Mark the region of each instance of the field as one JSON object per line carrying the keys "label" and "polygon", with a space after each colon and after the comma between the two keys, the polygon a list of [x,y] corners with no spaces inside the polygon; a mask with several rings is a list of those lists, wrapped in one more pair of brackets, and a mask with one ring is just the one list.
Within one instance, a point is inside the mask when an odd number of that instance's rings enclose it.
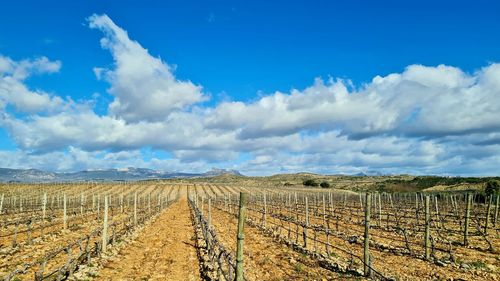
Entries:
{"label": "field", "polygon": [[[8,280],[234,280],[238,261],[242,260],[245,280],[500,280],[500,243],[498,215],[498,196],[485,197],[473,192],[434,192],[406,193],[364,192],[359,189],[375,191],[367,186],[376,186],[380,181],[367,178],[350,191],[346,180],[328,178],[337,188],[306,188],[298,184],[301,179],[271,179],[264,184],[250,179],[240,182],[227,177],[214,179],[155,181],[128,183],[22,184],[5,184],[0,187],[0,279]],[[243,255],[236,256],[240,192],[247,194]],[[428,191],[443,191],[437,188]]]}

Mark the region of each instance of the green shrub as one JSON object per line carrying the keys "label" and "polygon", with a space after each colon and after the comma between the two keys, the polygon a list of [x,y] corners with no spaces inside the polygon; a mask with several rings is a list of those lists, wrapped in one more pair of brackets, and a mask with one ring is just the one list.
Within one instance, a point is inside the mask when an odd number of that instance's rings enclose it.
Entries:
{"label": "green shrub", "polygon": [[324,181],[322,182],[321,182],[320,186],[323,188],[329,188],[330,186],[330,184],[328,182]]}
{"label": "green shrub", "polygon": [[307,179],[309,180],[305,180],[303,183],[304,186],[310,186],[317,187],[319,184],[313,179]]}
{"label": "green shrub", "polygon": [[485,193],[487,196],[491,196],[495,194],[499,193],[500,189],[500,186],[498,182],[499,181],[491,180],[486,183],[485,192]]}

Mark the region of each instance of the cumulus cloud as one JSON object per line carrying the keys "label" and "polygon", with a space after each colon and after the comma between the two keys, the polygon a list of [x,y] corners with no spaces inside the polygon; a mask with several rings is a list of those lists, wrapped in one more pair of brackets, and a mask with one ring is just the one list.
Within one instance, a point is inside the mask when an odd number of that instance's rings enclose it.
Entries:
{"label": "cumulus cloud", "polygon": [[206,100],[207,98],[202,92],[202,87],[189,81],[180,81],[174,76],[172,68],[159,58],[153,56],[136,41],[130,39],[126,31],[119,27],[106,15],[94,15],[88,18],[89,27],[102,31],[104,36],[101,40],[102,48],[109,50],[114,60],[114,68],[110,69],[102,68],[95,68],[94,71],[97,77],[105,80],[110,83],[109,93],[115,97],[114,101],[109,105],[109,111],[115,116],[129,122],[150,121],[157,121],[165,119],[172,111],[184,109],[193,104]]}
{"label": "cumulus cloud", "polygon": [[15,61],[7,57],[0,55],[0,109],[5,109],[6,106],[10,104],[19,112],[26,113],[35,113],[43,111],[52,111],[60,108],[64,104],[63,99],[57,96],[53,96],[45,92],[38,90],[31,90],[23,83],[26,78],[34,74],[52,73],[60,71],[61,66],[61,61],[50,61],[47,57],[42,57],[30,60]]}
{"label": "cumulus cloud", "polygon": [[292,134],[303,130],[338,129],[352,137],[365,137],[378,134],[401,135],[424,137],[436,137],[481,131],[486,132],[500,130],[500,121],[500,64],[491,64],[472,74],[467,74],[458,68],[441,65],[434,67],[415,65],[408,66],[402,73],[394,73],[383,77],[377,76],[369,83],[356,90],[349,92],[345,81],[329,79],[326,83],[318,78],[313,85],[301,91],[293,90],[288,94],[277,92],[250,104],[239,102],[227,102],[220,104],[204,122],[208,128],[233,129],[241,128],[239,135],[241,139]]}
{"label": "cumulus cloud", "polygon": [[79,171],[84,170],[107,169],[129,167],[142,167],[160,170],[171,171],[186,171],[186,169],[195,172],[204,172],[207,163],[203,161],[197,161],[188,163],[184,163],[176,159],[160,159],[156,157],[152,157],[149,161],[145,161],[141,152],[137,150],[116,152],[104,151],[94,151],[90,152],[74,147],[70,147],[63,151],[57,151],[41,154],[33,154],[22,150],[10,151],[0,151],[1,163],[2,167],[22,169],[34,168],[37,169],[64,172]]}
{"label": "cumulus cloud", "polygon": [[[101,46],[112,54],[114,65],[110,69],[95,67],[96,78],[107,81],[114,99],[109,105],[109,114],[96,115],[91,103],[75,103],[38,91],[31,91],[23,80],[31,74],[59,72],[60,62],[44,58],[17,62],[5,57],[0,57],[0,101],[5,105],[10,104],[20,111],[32,113],[28,118],[20,118],[14,114],[4,113],[0,119],[0,126],[6,128],[20,150],[13,152],[3,152],[2,166],[22,166],[30,162],[36,167],[62,170],[132,166],[150,167],[170,170],[199,171],[216,164],[238,169],[249,174],[263,174],[306,171],[325,173],[351,173],[372,170],[390,173],[451,174],[494,174],[500,158],[500,64],[490,64],[470,74],[456,67],[442,65],[434,66],[410,65],[399,73],[376,76],[368,83],[356,87],[349,81],[331,78],[326,81],[318,78],[307,88],[267,94],[253,102],[227,101],[208,107],[197,104],[207,98],[200,85],[176,79],[171,67],[160,59],[150,55],[137,41],[131,40],[126,32],[105,15],[93,15],[88,20],[90,27],[102,31]],[[143,148],[169,153],[169,160],[145,156]]]}

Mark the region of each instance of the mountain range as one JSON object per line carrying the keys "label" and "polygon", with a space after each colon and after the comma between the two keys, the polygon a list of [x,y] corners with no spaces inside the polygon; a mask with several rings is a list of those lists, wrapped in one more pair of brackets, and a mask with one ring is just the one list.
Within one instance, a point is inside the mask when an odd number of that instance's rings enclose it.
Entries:
{"label": "mountain range", "polygon": [[152,179],[186,178],[205,177],[212,177],[226,174],[243,176],[239,171],[235,170],[218,169],[214,168],[204,173],[196,173],[168,172],[155,170],[144,168],[130,168],[116,169],[90,170],[74,172],[51,172],[34,169],[18,169],[0,168],[0,182],[47,182],[70,181],[128,181]]}

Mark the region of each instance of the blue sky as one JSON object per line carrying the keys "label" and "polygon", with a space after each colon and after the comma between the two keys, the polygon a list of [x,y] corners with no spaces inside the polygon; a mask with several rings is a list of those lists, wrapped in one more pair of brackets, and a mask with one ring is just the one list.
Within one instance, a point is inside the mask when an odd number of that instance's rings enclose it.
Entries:
{"label": "blue sky", "polygon": [[[498,63],[500,59],[500,4],[495,1],[348,1],[341,3],[329,1],[165,1],[16,1],[2,4],[0,12],[0,59],[4,60],[4,70],[0,61],[0,102],[3,119],[0,123],[0,167],[70,170],[136,166],[167,170],[199,171],[214,167],[239,169],[248,174],[307,171],[323,173],[351,173],[374,170],[389,173],[476,175],[496,174],[500,158],[500,103]],[[126,38],[116,36],[116,29],[126,32]],[[107,47],[100,43],[102,37],[111,42]],[[143,58],[139,66],[134,58]]]}

